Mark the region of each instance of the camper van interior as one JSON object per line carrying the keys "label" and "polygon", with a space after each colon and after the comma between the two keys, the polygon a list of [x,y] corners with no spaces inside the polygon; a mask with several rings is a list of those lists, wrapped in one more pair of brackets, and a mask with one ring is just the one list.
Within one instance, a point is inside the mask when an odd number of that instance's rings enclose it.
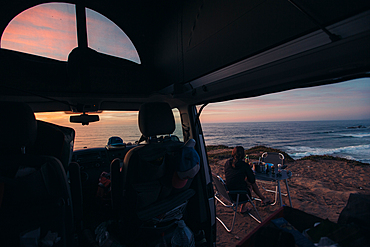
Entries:
{"label": "camper van interior", "polygon": [[[113,246],[113,241],[120,246],[159,246],[165,242],[169,246],[177,221],[182,219],[200,241],[196,246],[216,246],[216,222],[214,194],[200,117],[204,104],[247,98],[293,89],[336,83],[358,78],[370,77],[370,0],[325,0],[321,1],[285,0],[242,0],[224,1],[184,0],[134,1],[67,0],[63,1],[24,0],[1,1],[0,16],[1,47],[0,52],[0,103],[3,119],[0,124],[2,130],[0,172],[0,246]],[[100,112],[132,112],[136,125],[135,129],[122,124],[122,128],[134,136],[130,143],[114,138],[100,147],[74,148],[80,137],[73,128],[34,118],[39,114],[56,113],[67,119],[78,128],[90,129],[88,139],[98,135],[95,124],[107,120],[99,117]]]}

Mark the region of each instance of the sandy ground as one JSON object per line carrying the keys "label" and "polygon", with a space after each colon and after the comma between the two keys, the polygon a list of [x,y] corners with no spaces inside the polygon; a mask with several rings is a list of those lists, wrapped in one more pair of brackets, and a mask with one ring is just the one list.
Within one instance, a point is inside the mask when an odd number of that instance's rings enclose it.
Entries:
{"label": "sandy ground", "polygon": [[[344,161],[325,160],[321,161],[301,160],[287,163],[288,167],[286,169],[292,171],[292,176],[288,181],[293,207],[324,219],[328,219],[336,223],[339,216],[346,204],[351,193],[359,193],[370,194],[370,165],[351,165]],[[217,246],[225,247],[228,246],[234,246],[259,224],[248,216],[238,213],[234,229],[232,233],[228,233],[218,221],[217,224]],[[216,206],[216,214],[230,226],[232,220],[233,210],[224,207],[219,202]],[[265,206],[256,200],[256,206],[263,220],[278,209],[279,205],[270,206],[272,205]],[[224,165],[227,159],[220,159],[210,164],[212,172],[224,177]],[[257,182],[264,195],[273,200],[274,195],[261,189],[262,184]],[[289,205],[289,199],[283,196],[284,205]],[[222,151],[219,150],[209,151],[209,154]],[[285,186],[282,186],[282,192],[285,193]],[[273,189],[273,186],[268,187]]]}

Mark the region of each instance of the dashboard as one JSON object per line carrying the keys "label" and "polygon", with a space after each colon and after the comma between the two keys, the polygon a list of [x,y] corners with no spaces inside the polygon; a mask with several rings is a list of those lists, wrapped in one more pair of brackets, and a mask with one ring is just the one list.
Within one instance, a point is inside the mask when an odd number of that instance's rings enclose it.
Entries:
{"label": "dashboard", "polygon": [[100,175],[104,172],[110,172],[110,164],[115,158],[119,158],[122,162],[127,152],[137,145],[132,145],[126,146],[113,147],[109,148],[105,147],[99,148],[92,148],[76,150],[73,153],[72,158],[72,162],[77,162],[80,167],[82,187],[86,189],[91,189],[96,187],[98,183]]}

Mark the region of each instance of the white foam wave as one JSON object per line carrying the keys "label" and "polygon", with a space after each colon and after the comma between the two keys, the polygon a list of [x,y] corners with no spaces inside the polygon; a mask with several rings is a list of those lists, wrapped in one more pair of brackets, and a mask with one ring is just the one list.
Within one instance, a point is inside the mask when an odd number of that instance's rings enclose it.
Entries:
{"label": "white foam wave", "polygon": [[340,136],[351,137],[357,138],[370,137],[370,133],[359,133],[357,134],[339,134]]}
{"label": "white foam wave", "polygon": [[342,157],[347,157],[351,159],[357,159],[353,157],[355,156],[359,156],[366,157],[370,155],[370,144],[366,144],[368,145],[349,146],[345,147],[333,148],[314,148],[302,146],[295,147],[291,146],[286,147],[288,148],[287,153],[293,157],[293,158],[298,159],[306,156],[315,155],[332,155],[343,154]]}

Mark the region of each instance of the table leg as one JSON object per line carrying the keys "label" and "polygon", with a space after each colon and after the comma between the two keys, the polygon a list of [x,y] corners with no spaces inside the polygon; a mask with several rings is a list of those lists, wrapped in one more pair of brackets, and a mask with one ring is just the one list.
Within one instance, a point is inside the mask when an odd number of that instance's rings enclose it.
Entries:
{"label": "table leg", "polygon": [[275,189],[276,190],[271,192],[275,193],[275,194],[274,198],[275,196],[274,203],[270,205],[272,205],[272,206],[276,205],[276,204],[278,200],[278,187],[276,183]]}
{"label": "table leg", "polygon": [[285,183],[286,187],[289,200],[290,206],[291,208],[292,206],[292,204],[289,190],[288,183],[287,179],[285,179]]}
{"label": "table leg", "polygon": [[281,207],[283,205],[281,192],[280,181],[277,181],[278,192],[280,205]]}

